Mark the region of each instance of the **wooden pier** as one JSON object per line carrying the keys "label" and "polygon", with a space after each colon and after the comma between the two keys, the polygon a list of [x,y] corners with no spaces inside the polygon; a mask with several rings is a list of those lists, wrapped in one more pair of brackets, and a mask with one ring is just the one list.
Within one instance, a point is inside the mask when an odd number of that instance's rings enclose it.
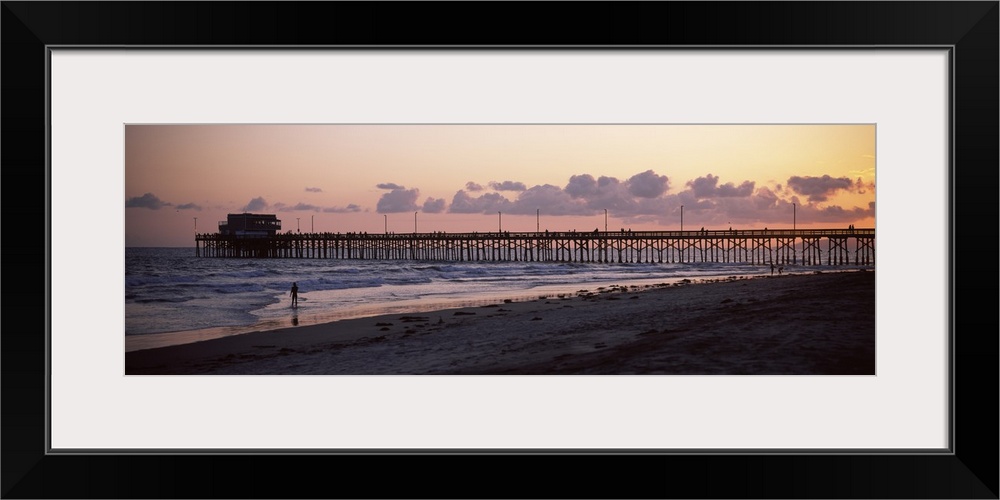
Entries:
{"label": "wooden pier", "polygon": [[374,234],[362,233],[289,233],[258,237],[242,237],[218,234],[195,234],[196,255],[205,257],[394,260],[569,262],[623,263],[688,263],[699,262],[768,264],[839,265],[874,265],[875,229],[854,229],[797,230],[783,229],[761,230],[639,231],[601,232],[506,232]]}

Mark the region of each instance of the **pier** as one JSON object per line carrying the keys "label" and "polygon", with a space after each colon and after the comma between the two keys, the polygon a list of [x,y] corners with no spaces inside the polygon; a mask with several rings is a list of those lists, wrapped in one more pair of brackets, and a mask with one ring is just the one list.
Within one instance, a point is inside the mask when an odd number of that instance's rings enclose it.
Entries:
{"label": "pier", "polygon": [[875,228],[848,229],[780,229],[746,230],[545,232],[505,232],[373,234],[363,233],[293,233],[247,236],[220,233],[195,235],[196,255],[200,257],[395,260],[566,262],[597,263],[682,263],[705,262],[723,263],[829,265],[874,265]]}

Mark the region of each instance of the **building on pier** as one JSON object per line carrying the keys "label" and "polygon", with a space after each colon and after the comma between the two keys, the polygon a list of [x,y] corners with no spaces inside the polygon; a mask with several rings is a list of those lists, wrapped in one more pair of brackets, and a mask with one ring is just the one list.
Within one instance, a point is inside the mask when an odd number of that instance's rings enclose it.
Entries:
{"label": "building on pier", "polygon": [[243,212],[238,214],[228,214],[226,221],[219,221],[219,234],[225,236],[247,238],[258,238],[273,237],[281,228],[281,221],[277,218],[275,214],[256,214]]}

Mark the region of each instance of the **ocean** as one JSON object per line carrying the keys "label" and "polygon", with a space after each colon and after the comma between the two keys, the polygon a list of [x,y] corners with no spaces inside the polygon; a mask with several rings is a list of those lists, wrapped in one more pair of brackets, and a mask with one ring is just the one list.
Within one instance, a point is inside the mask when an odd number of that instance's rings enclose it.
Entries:
{"label": "ocean", "polygon": [[[186,343],[229,335],[384,314],[404,314],[445,308],[495,304],[505,300],[517,301],[574,294],[582,290],[594,291],[601,287],[647,285],[771,274],[770,266],[737,263],[614,263],[386,261],[319,259],[256,259],[197,257],[193,248],[125,248],[125,302],[124,327],[126,351]],[[786,266],[785,273],[846,270],[872,266],[796,266]],[[299,306],[292,309],[289,292],[293,282],[299,286]]]}

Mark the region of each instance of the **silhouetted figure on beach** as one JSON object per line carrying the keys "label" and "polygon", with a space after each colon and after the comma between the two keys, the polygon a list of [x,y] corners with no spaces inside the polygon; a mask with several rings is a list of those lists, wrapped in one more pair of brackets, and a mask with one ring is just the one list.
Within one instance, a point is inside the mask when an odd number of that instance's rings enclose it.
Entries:
{"label": "silhouetted figure on beach", "polygon": [[783,271],[783,266],[779,266],[778,269],[778,274],[781,275]]}
{"label": "silhouetted figure on beach", "polygon": [[775,266],[772,261],[771,265],[770,263],[770,269],[772,277],[775,271]]}
{"label": "silhouetted figure on beach", "polygon": [[293,282],[290,292],[291,298],[291,307],[297,307],[298,297],[298,288],[297,283]]}

